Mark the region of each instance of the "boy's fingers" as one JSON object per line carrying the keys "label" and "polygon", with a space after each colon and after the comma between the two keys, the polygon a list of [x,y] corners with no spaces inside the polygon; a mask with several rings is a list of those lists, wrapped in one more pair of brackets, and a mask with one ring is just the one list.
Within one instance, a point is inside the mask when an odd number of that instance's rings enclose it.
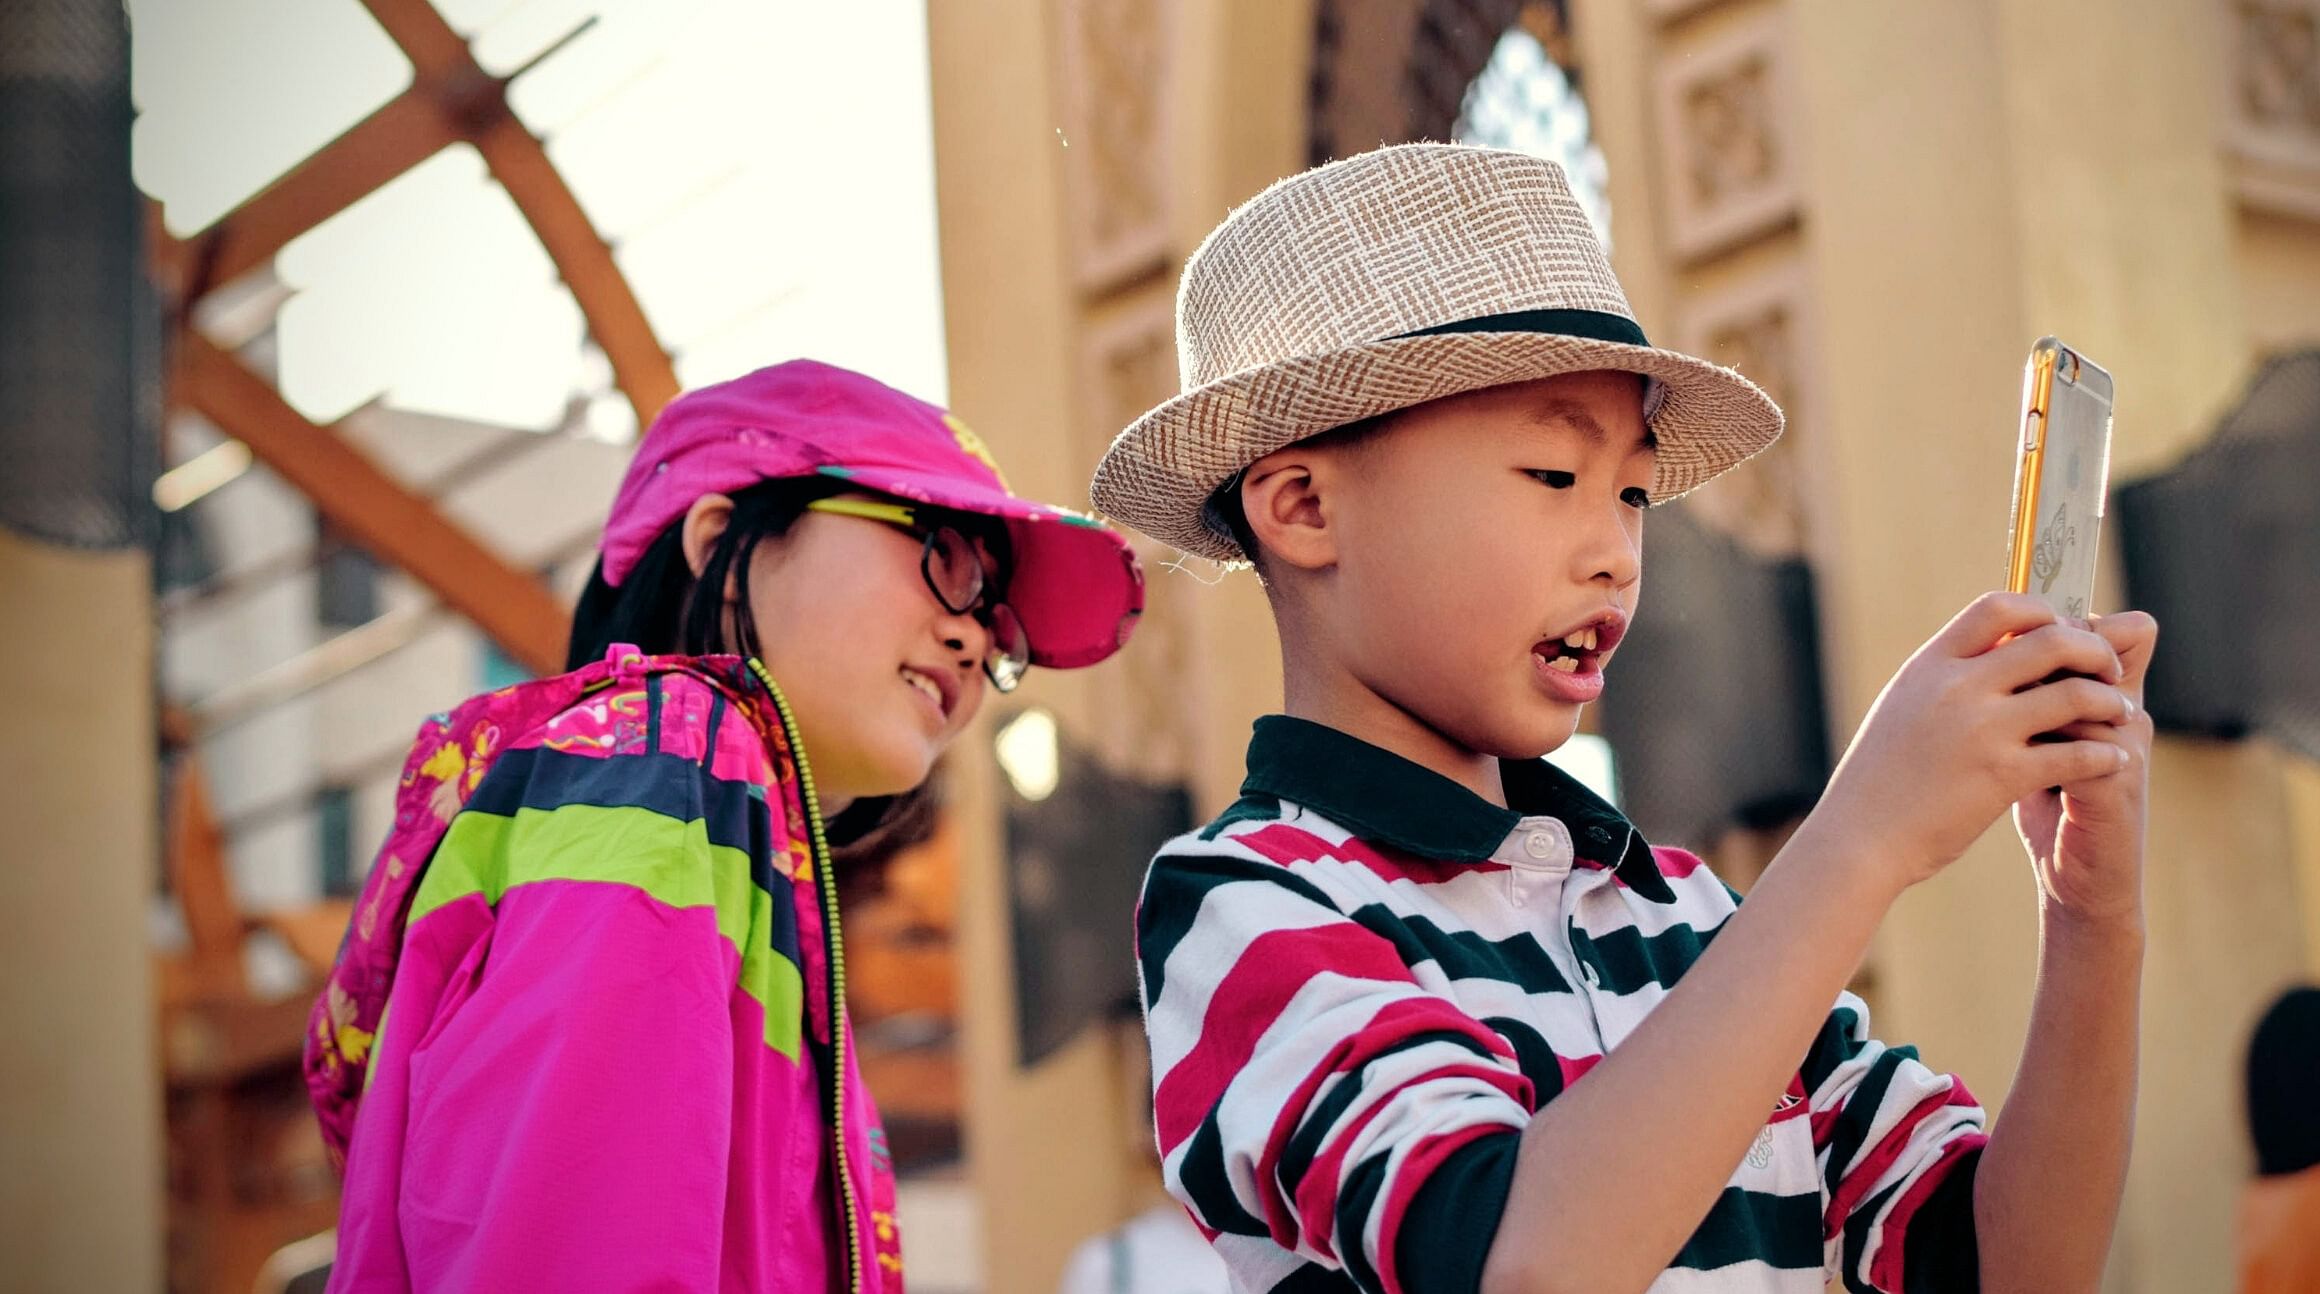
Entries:
{"label": "boy's fingers", "polygon": [[2138,696],[2155,648],[2159,625],[2153,616],[2141,611],[2124,611],[2097,617],[2090,627],[2112,647],[2124,666],[2122,685],[2130,687]]}
{"label": "boy's fingers", "polygon": [[2131,753],[2124,747],[2109,741],[2080,740],[2030,746],[2025,753],[2026,779],[2037,789],[2069,785],[2115,774],[2125,769],[2131,761]]}
{"label": "boy's fingers", "polygon": [[2056,622],[2055,612],[2044,601],[2030,595],[2005,592],[1983,594],[1951,620],[1933,640],[1951,655],[1959,657],[1976,656],[1988,651],[2010,635],[2023,634]]}
{"label": "boy's fingers", "polygon": [[2112,683],[2122,678],[2126,667],[2109,643],[2096,632],[2062,623],[2052,623],[2019,636],[1988,652],[1983,659],[2008,691],[2029,687],[2058,673],[2083,675]]}
{"label": "boy's fingers", "polygon": [[2070,678],[2036,686],[2011,699],[2013,724],[2025,737],[2086,724],[2118,727],[2132,720],[2137,707],[2119,688],[2090,679]]}

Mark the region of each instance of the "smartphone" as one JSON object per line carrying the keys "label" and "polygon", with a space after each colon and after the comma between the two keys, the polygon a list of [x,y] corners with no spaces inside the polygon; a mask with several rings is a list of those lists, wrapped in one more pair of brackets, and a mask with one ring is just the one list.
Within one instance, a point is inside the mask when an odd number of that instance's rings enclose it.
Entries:
{"label": "smartphone", "polygon": [[2060,616],[2080,620],[2089,617],[2102,519],[2105,511],[2113,403],[2113,381],[2109,372],[2050,335],[2034,344],[2026,364],[2011,533],[2008,589],[2043,597]]}

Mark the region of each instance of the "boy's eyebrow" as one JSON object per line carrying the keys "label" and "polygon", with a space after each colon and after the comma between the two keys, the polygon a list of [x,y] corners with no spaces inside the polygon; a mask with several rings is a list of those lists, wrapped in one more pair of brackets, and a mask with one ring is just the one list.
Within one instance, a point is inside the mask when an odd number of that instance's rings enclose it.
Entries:
{"label": "boy's eyebrow", "polygon": [[[1545,401],[1534,407],[1531,420],[1536,424],[1561,423],[1578,432],[1592,444],[1599,447],[1611,444],[1612,436],[1586,406],[1577,401],[1564,398],[1553,398]],[[1656,434],[1647,426],[1637,448],[1656,451],[1658,445]]]}

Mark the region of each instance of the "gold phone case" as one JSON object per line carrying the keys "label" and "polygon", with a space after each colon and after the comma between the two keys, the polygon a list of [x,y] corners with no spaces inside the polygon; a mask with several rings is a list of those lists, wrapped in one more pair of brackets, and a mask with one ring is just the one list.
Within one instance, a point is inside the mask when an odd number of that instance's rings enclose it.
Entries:
{"label": "gold phone case", "polygon": [[2026,365],[2010,548],[2008,589],[2040,595],[2062,616],[2083,619],[2089,615],[2102,517],[2105,510],[2113,396],[2112,375],[2054,337],[2036,342]]}

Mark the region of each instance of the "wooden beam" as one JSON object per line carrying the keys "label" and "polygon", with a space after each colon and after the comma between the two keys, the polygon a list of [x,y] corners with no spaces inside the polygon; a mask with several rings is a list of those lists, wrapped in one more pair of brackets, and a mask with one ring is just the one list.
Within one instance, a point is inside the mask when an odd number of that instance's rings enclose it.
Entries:
{"label": "wooden beam", "polygon": [[183,958],[184,988],[192,998],[242,997],[248,993],[242,951],[242,921],[231,893],[222,835],[212,813],[198,754],[190,748],[180,751],[174,764],[168,811],[165,865],[188,933],[188,948]]}
{"label": "wooden beam", "polygon": [[430,0],[363,0],[366,8],[413,63],[419,86],[436,96],[438,110],[476,147],[544,246],[582,311],[592,335],[609,360],[615,380],[643,427],[679,390],[672,363],[608,247],[550,160],[543,146],[513,115],[506,102],[504,82],[487,74]]}
{"label": "wooden beam", "polygon": [[182,286],[196,297],[269,261],[286,244],[460,139],[424,84],[415,84],[199,233],[184,240],[184,273],[193,279]]}
{"label": "wooden beam", "polygon": [[542,583],[509,565],[423,498],[394,479],[330,429],[316,425],[290,407],[263,379],[191,328],[179,332],[173,386],[195,408],[227,434],[248,444],[255,456],[313,501],[318,510],[369,552],[414,576],[450,607],[473,622],[527,669],[544,674],[561,671],[569,628],[568,616]]}

